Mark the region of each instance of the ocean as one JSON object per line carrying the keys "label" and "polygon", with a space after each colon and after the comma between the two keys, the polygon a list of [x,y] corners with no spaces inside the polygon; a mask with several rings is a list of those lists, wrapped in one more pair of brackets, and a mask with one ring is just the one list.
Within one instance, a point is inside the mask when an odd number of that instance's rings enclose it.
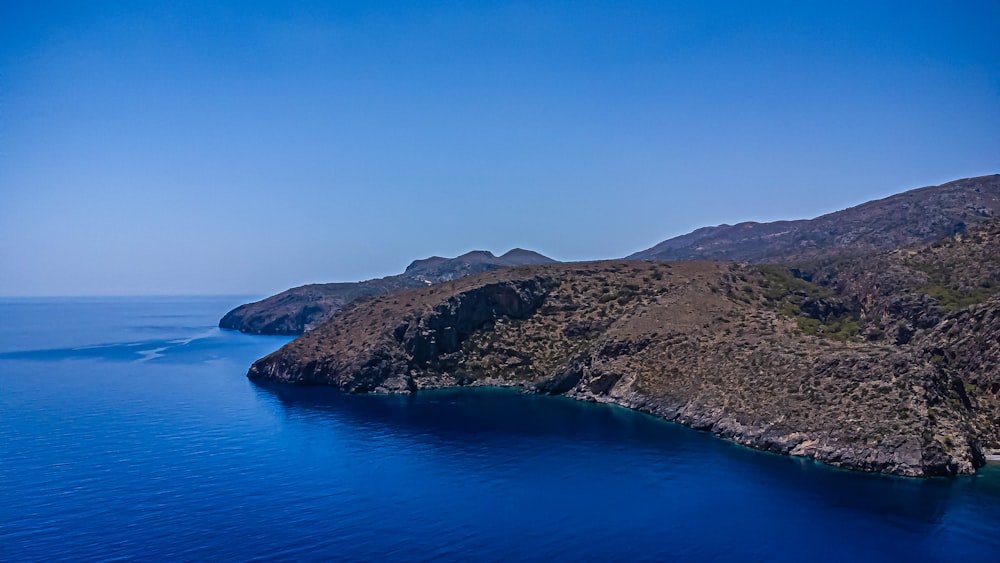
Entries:
{"label": "ocean", "polygon": [[289,338],[252,336],[216,329],[217,319],[247,297],[154,297],[148,298],[0,299],[0,561],[216,560],[475,561],[547,560],[750,561],[1000,561],[1000,469],[991,465],[974,476],[920,480],[847,472],[809,461],[750,450],[699,432],[616,407],[496,389],[467,389],[425,392],[412,396],[347,396],[329,389],[255,385],[244,376],[252,361],[280,347]]}

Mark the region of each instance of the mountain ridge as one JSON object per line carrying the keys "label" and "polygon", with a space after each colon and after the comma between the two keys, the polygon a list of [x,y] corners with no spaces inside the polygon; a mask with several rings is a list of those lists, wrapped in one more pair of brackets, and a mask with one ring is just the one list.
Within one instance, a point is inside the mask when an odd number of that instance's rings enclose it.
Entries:
{"label": "mountain ridge", "polygon": [[936,186],[930,186],[909,190],[809,219],[785,220],[761,223],[752,221],[699,228],[689,233],[668,239],[625,257],[637,260],[721,260],[763,263],[792,262],[821,259],[842,254],[868,254],[931,242],[1000,216],[1000,174],[958,179]]}

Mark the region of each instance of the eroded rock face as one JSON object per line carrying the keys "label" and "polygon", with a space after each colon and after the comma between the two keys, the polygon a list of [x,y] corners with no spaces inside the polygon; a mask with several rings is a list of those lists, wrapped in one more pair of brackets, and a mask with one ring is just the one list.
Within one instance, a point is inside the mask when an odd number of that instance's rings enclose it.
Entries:
{"label": "eroded rock face", "polygon": [[472,289],[449,298],[446,302],[435,307],[430,314],[417,320],[413,326],[406,322],[402,338],[410,358],[410,365],[415,369],[433,368],[438,371],[453,367],[452,355],[460,352],[462,343],[475,331],[502,318],[513,319],[523,319],[535,312],[545,296],[547,283],[542,280],[533,278],[525,281],[495,283]]}
{"label": "eroded rock face", "polygon": [[[376,342],[367,342],[361,350],[350,344],[335,357],[319,357],[302,362],[297,350],[281,350],[255,363],[248,374],[253,379],[269,379],[301,384],[330,384],[354,392],[382,391],[387,392],[412,391],[420,387],[417,379],[434,381],[436,387],[448,384],[461,384],[469,378],[459,370],[462,346],[470,335],[491,325],[501,319],[512,320],[524,319],[534,313],[550,287],[551,281],[544,277],[532,277],[525,279],[486,283],[446,297],[443,301],[429,307],[422,303],[418,306],[406,308],[402,319],[389,315],[387,308],[377,312],[376,317],[393,322],[379,327],[380,332],[371,335]],[[313,341],[328,342],[321,334],[315,338],[304,337],[299,349],[310,346]],[[366,306],[347,313],[365,316],[370,312]]]}
{"label": "eroded rock face", "polygon": [[[548,265],[499,270],[355,304],[277,352],[253,364],[250,378],[301,384],[332,385],[349,392],[406,392],[460,385],[505,385],[535,392],[617,404],[673,420],[755,448],[811,458],[844,468],[916,476],[970,473],[983,464],[983,449],[998,447],[1000,414],[997,404],[1000,324],[996,299],[952,313],[931,328],[917,332],[906,344],[867,340],[862,333],[845,341],[804,333],[797,320],[782,314],[773,273],[747,264],[711,263],[616,262]],[[833,314],[839,303],[815,303],[802,310]]]}

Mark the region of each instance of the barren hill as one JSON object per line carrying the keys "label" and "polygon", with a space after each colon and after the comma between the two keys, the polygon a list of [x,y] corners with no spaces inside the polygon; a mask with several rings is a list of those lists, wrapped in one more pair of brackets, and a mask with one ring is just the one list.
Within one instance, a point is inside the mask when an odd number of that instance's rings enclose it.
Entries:
{"label": "barren hill", "polygon": [[1000,215],[1000,174],[958,180],[941,185],[912,190],[811,219],[760,223],[752,222],[701,228],[688,234],[669,239],[650,248],[630,255],[628,259],[651,260],[719,260],[767,263],[789,262],[848,255],[864,255],[927,243],[965,230]]}

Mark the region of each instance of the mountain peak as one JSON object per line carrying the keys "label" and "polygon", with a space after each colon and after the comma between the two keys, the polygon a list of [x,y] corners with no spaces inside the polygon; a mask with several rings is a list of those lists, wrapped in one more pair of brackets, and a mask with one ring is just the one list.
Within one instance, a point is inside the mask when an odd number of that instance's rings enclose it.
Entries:
{"label": "mountain peak", "polygon": [[499,260],[508,265],[529,265],[553,263],[554,260],[537,252],[521,248],[513,248],[499,257]]}

